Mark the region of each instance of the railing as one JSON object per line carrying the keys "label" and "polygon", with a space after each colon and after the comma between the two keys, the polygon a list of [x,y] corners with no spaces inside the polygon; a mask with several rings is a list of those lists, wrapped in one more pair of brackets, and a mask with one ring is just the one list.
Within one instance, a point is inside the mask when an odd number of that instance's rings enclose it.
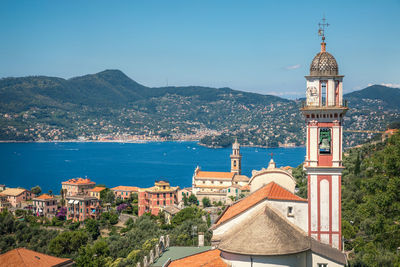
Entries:
{"label": "railing", "polygon": [[[319,105],[307,105],[306,101],[304,100],[302,101],[301,102],[301,108],[314,107],[326,107]],[[346,107],[347,109],[348,105],[348,100],[343,100],[343,102],[341,106],[333,105],[333,106],[331,105],[325,106],[327,107]]]}

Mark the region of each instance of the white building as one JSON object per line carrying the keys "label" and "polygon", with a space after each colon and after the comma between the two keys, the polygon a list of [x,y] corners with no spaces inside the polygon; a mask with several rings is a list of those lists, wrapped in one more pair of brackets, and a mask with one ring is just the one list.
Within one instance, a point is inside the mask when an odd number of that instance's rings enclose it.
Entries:
{"label": "white building", "polygon": [[228,196],[239,197],[242,187],[247,185],[249,181],[248,177],[244,175],[241,175],[241,161],[240,146],[236,139],[236,141],[232,146],[232,154],[230,155],[231,161],[231,172],[225,172],[203,171],[198,167],[196,168],[192,179],[192,192],[200,202],[205,197],[209,198],[211,202],[216,202],[220,201],[224,203],[232,201]]}
{"label": "white building", "polygon": [[343,168],[342,163],[342,122],[347,109],[343,104],[342,76],[338,74],[338,66],[334,57],[326,51],[326,42],[321,28],[322,36],[321,51],[314,58],[310,67],[310,75],[306,76],[307,82],[307,100],[301,111],[306,119],[307,129],[306,158],[304,166],[308,180],[308,199],[302,199],[294,194],[296,183],[290,173],[284,170],[276,168],[275,163],[271,160],[268,168],[253,172],[249,185],[251,189],[251,194],[227,207],[211,228],[213,232],[212,243],[215,249],[213,253],[219,253],[219,258],[228,266],[242,267],[275,266],[311,266],[320,267],[345,266],[346,258],[342,250],[341,221],[341,177]]}

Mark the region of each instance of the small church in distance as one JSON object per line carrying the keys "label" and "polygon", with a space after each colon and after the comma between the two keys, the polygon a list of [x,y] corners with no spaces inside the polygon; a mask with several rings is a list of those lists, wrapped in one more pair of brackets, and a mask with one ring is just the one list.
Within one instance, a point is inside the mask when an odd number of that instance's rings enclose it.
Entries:
{"label": "small church in distance", "polygon": [[[343,119],[347,110],[342,98],[343,94],[342,80],[343,76],[339,74],[338,64],[333,56],[326,51],[324,28],[326,24],[324,19],[320,33],[322,37],[321,50],[312,60],[309,75],[305,77],[307,82],[306,101],[301,109],[306,123],[306,153],[304,167],[308,180],[308,198],[304,199],[294,194],[296,183],[288,170],[277,168],[272,159],[267,169],[253,171],[251,179],[240,175],[240,151],[237,142],[233,145],[232,162],[232,169],[230,173],[204,172],[197,168],[193,177],[193,193],[198,196],[213,193],[218,188],[224,186],[228,188],[242,188],[248,186],[249,195],[230,204],[212,225],[213,236],[211,242],[214,249],[173,261],[168,266],[179,266],[190,262],[192,266],[241,266],[245,267],[268,266],[311,266],[320,267],[345,266],[347,261],[343,251],[341,225],[341,178],[343,169],[342,162],[342,147]],[[241,178],[235,180],[236,174]]]}

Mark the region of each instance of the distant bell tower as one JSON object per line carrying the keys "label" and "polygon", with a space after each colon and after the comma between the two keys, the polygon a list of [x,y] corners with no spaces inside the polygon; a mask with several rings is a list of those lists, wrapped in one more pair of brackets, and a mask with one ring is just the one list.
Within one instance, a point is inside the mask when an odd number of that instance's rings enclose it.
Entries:
{"label": "distant bell tower", "polygon": [[322,38],[321,50],[314,58],[311,63],[309,76],[305,76],[307,82],[306,101],[300,110],[305,118],[307,132],[306,157],[304,166],[308,179],[308,232],[310,236],[337,249],[342,249],[341,216],[341,178],[343,169],[342,162],[342,133],[343,117],[348,109],[343,103],[343,95],[342,80],[344,76],[338,74],[338,65],[334,57],[326,51],[326,47],[324,31],[329,24],[325,23],[325,17],[319,25],[319,34]]}
{"label": "distant bell tower", "polygon": [[232,146],[232,154],[230,155],[231,161],[231,172],[241,175],[241,159],[242,157],[240,153],[240,146],[236,138],[235,141]]}

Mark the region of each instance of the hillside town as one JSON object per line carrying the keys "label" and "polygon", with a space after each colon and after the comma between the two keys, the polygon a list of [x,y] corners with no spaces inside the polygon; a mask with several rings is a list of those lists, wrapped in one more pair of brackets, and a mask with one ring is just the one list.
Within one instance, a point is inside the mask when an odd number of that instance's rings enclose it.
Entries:
{"label": "hillside town", "polygon": [[[400,89],[375,84],[347,94],[342,71],[348,73],[349,62],[340,63],[330,51],[331,44],[340,56],[351,56],[356,43],[345,42],[347,52],[343,53],[340,37],[360,40],[352,30],[332,36],[332,42],[326,40],[327,21],[324,16],[318,24],[318,39],[316,53],[310,54],[309,40],[300,38],[303,24],[299,22],[289,38],[279,31],[277,16],[285,11],[285,18],[315,10],[303,3],[292,13],[285,4],[277,14],[269,5],[259,10],[254,5],[248,15],[234,2],[218,6],[187,3],[176,14],[174,1],[150,6],[144,2],[131,8],[118,8],[101,3],[68,7],[61,4],[56,8],[77,16],[63,22],[69,27],[60,27],[55,8],[50,20],[43,21],[43,5],[27,13],[24,24],[32,24],[27,42],[35,53],[43,45],[49,55],[36,55],[52,68],[65,68],[64,72],[77,73],[78,65],[96,59],[95,66],[139,65],[142,77],[150,76],[146,69],[155,70],[154,87],[141,85],[117,69],[67,79],[40,75],[0,79],[0,142],[19,142],[2,146],[34,145],[34,153],[24,153],[12,148],[2,159],[15,158],[16,163],[32,161],[31,165],[9,164],[13,169],[36,168],[34,159],[40,152],[52,160],[47,166],[39,166],[50,173],[39,185],[39,176],[33,169],[26,181],[13,174],[0,183],[0,267],[126,267],[295,267],[400,266],[400,104]],[[277,97],[283,93],[265,94],[202,86],[169,86],[168,76],[182,71],[177,65],[194,68],[177,82],[186,85],[191,78],[200,82],[220,76],[232,83],[236,78],[251,79],[254,87],[266,81],[256,79],[261,57],[263,74],[272,80],[266,86],[291,85],[289,70],[300,77],[305,84],[300,98],[294,100]],[[62,154],[68,149],[61,148],[55,157],[40,149],[40,142],[72,142],[156,142],[151,150],[147,144],[138,144],[147,154],[143,157],[137,149],[129,148],[129,155],[122,154],[127,144],[97,144],[101,148],[82,152],[79,148],[69,149],[69,159]],[[276,26],[265,39],[260,33],[264,30],[253,22],[265,17]],[[197,141],[200,146],[183,144],[186,155],[172,142],[171,149],[165,153],[162,141]],[[210,148],[224,148],[224,157],[201,156]],[[80,56],[78,63],[65,61],[53,51],[58,45],[66,57]],[[85,175],[92,166],[81,159],[95,159],[96,175]],[[183,179],[167,176],[170,170],[185,170]],[[262,156],[261,164],[254,165],[247,160],[255,157],[255,152]],[[305,63],[307,71],[301,74],[305,51],[312,60]],[[285,61],[285,66],[265,62],[271,58]],[[11,34],[7,33],[4,42],[12,52]],[[73,160],[82,168],[75,172],[64,172],[71,169]],[[27,65],[41,71],[46,67],[27,61]],[[111,154],[104,148],[111,145],[121,146]],[[184,26],[177,36],[167,29]],[[125,169],[115,167],[111,159],[124,163]],[[203,16],[203,9],[213,9],[213,16]],[[370,52],[370,47],[358,42],[356,46]],[[253,154],[246,152],[245,146],[257,147]],[[342,29],[353,21],[343,17]],[[342,9],[365,10],[349,4]],[[162,75],[166,76],[166,86],[159,86]],[[241,46],[232,52],[228,51],[235,42]],[[82,56],[79,50],[86,46],[90,49]],[[261,44],[275,49],[254,49]],[[212,86],[223,86],[225,82],[213,81]],[[212,61],[217,67],[203,71]],[[49,36],[43,44],[41,30]],[[219,29],[217,18],[227,24]],[[89,27],[82,18],[82,14],[90,19]],[[294,44],[299,51],[297,57],[293,56]],[[150,170],[156,170],[160,178],[155,178]],[[380,22],[379,11],[371,10]],[[64,41],[73,52],[65,51]],[[128,157],[139,161],[134,166]],[[389,43],[385,49],[396,51]],[[332,15],[338,7],[329,7]],[[189,163],[183,161],[190,157],[195,158]],[[14,68],[5,57],[8,68]],[[268,152],[258,147],[273,148]],[[56,156],[64,164],[56,164]],[[284,161],[296,157],[300,161]],[[139,168],[139,175],[130,175]],[[26,60],[22,51],[17,55]],[[101,33],[101,39],[91,39]],[[366,63],[358,58],[359,66]],[[276,72],[282,76],[274,80]],[[155,161],[156,154],[163,157]]]}

